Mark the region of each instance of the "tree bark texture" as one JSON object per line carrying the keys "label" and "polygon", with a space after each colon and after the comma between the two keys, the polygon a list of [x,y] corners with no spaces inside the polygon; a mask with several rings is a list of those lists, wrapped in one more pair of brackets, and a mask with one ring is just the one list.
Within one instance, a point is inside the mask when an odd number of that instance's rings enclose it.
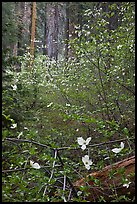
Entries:
{"label": "tree bark texture", "polygon": [[35,46],[34,41],[35,43],[35,38],[36,24],[36,2],[33,2],[32,13],[32,22],[31,37],[31,44],[30,48],[31,52],[31,55],[34,56],[34,52]]}
{"label": "tree bark texture", "polygon": [[56,60],[64,58],[62,59],[64,59],[66,55],[66,50],[65,41],[68,35],[66,33],[66,28],[68,28],[67,23],[68,23],[67,10],[67,3],[65,2],[47,2],[46,7],[46,33],[46,53],[50,58],[54,58]]}
{"label": "tree bark texture", "polygon": [[66,50],[65,43],[66,38],[67,40],[66,29],[67,20],[66,11],[67,11],[66,4],[67,6],[66,2],[59,2],[58,5],[58,59],[62,59],[63,58],[64,60],[65,56],[65,48]]}
{"label": "tree bark texture", "polygon": [[14,46],[13,51],[13,55],[15,56],[24,54],[23,53],[23,46],[25,49],[26,45],[29,45],[30,41],[30,35],[31,19],[31,2],[15,2],[15,13],[17,17],[17,22],[16,22],[18,30],[17,42],[16,43]]}
{"label": "tree bark texture", "polygon": [[[91,201],[97,201],[101,195],[102,196],[103,196],[106,201],[110,201],[114,199],[114,195],[118,197],[124,195],[122,196],[127,195],[129,199],[130,198],[133,199],[135,195],[135,155],[131,157],[123,160],[112,165],[107,166],[100,171],[95,172],[90,174],[85,178],[83,178],[75,182],[74,185],[77,189],[81,186],[87,186],[88,197],[87,198]],[[127,179],[128,182],[126,183],[132,182],[127,187],[122,185],[126,182],[122,179]]]}
{"label": "tree bark texture", "polygon": [[68,60],[68,51],[69,51],[68,47],[69,37],[69,2],[66,2],[66,16],[65,31],[65,51],[64,55],[66,60]]}
{"label": "tree bark texture", "polygon": [[49,2],[48,4],[47,2],[46,11],[46,44],[47,48],[46,46],[47,55],[51,58],[53,58],[57,60],[58,50],[57,42],[58,40],[58,16],[57,3],[53,2]]}
{"label": "tree bark texture", "polygon": [[75,25],[76,25],[81,22],[81,17],[79,14],[80,10],[80,6],[75,1],[75,5],[73,2],[47,2],[46,5],[46,32],[45,30],[46,36],[46,53],[50,58],[54,58],[55,60],[66,59],[69,57],[74,57],[75,55],[74,50],[73,48],[69,48],[68,42],[69,40],[73,40],[78,37],[76,33],[75,32]]}

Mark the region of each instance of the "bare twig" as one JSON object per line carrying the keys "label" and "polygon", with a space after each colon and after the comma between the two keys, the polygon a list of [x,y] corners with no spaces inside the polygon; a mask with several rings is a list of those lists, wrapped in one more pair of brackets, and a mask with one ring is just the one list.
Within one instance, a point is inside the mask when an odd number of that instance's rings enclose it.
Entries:
{"label": "bare twig", "polygon": [[65,191],[66,183],[66,175],[64,175],[64,182],[63,187],[63,191]]}
{"label": "bare twig", "polygon": [[[29,169],[35,169],[33,167],[30,167],[26,168],[22,168],[16,169],[6,170],[2,170],[2,173],[10,173],[20,171],[25,171]],[[41,169],[50,168],[50,166],[41,166]],[[55,165],[55,167],[61,167],[61,165]]]}
{"label": "bare twig", "polygon": [[[126,138],[112,141],[99,143],[98,144],[88,145],[90,147],[94,147],[108,144],[115,143],[128,140],[135,140],[135,138],[133,137],[129,138]],[[70,147],[62,147],[57,149],[59,150],[57,151],[62,150],[67,150],[65,149],[74,150],[82,149],[80,147],[76,148]]]}
{"label": "bare twig", "polygon": [[64,201],[64,202],[68,202],[67,201],[64,194],[66,186],[66,175],[64,175],[64,179],[63,188],[63,193],[62,197]]}
{"label": "bare twig", "polygon": [[19,169],[15,169],[7,170],[3,170],[2,173],[7,173],[19,171],[25,171],[31,168],[21,168]]}
{"label": "bare twig", "polygon": [[[121,86],[123,87],[135,96],[135,92],[125,85],[119,82],[113,78],[113,80]],[[90,56],[89,57],[87,52],[84,52],[84,53],[86,57],[89,61],[91,63],[97,68],[99,67],[95,64]],[[103,70],[102,69],[102,73],[104,73],[105,74]]]}
{"label": "bare twig", "polygon": [[[43,147],[47,147],[53,150],[55,150],[56,148],[57,151],[69,149],[67,150],[77,150],[82,148],[78,147],[70,147],[72,146],[66,147],[52,148],[52,147],[47,145],[36,142],[35,141],[27,140],[12,138],[6,138],[5,141],[7,140],[10,141],[22,142],[26,142],[30,143]],[[90,145],[88,146],[90,147],[94,147],[103,145],[115,143],[128,140],[135,140],[135,138],[133,137],[129,138],[126,138],[112,141],[104,142],[96,144]]]}
{"label": "bare twig", "polygon": [[[53,148],[49,145],[39,143],[32,140],[23,139],[9,138],[5,138],[4,140],[10,141],[14,142],[12,141],[17,142],[23,142],[30,143],[44,147],[49,148],[54,150],[54,148]],[[4,142],[4,141],[3,140],[3,142]]]}
{"label": "bare twig", "polygon": [[[76,197],[78,197],[77,194],[77,192],[75,188],[69,178],[69,177],[66,176],[66,178],[73,191],[73,193],[74,193]],[[58,157],[61,164],[64,169],[64,164],[59,154],[59,152],[57,152],[57,157]]]}
{"label": "bare twig", "polygon": [[55,164],[57,156],[57,149],[55,149],[54,157],[54,161],[53,162],[51,174],[47,185],[46,185],[43,195],[44,196],[47,190],[48,185],[50,182],[53,176],[54,172]]}
{"label": "bare twig", "polygon": [[71,187],[68,197],[68,203],[71,198],[72,190],[72,189]]}

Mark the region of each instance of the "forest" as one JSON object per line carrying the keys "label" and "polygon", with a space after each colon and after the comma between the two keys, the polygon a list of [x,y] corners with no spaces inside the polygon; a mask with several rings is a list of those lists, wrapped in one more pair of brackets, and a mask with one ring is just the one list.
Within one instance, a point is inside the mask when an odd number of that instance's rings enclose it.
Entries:
{"label": "forest", "polygon": [[2,2],[2,202],[135,202],[135,2],[101,2]]}

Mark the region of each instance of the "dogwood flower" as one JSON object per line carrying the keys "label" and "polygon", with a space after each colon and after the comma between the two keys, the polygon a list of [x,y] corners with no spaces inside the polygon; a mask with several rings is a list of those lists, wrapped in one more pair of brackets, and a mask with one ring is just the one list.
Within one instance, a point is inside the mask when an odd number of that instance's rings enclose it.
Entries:
{"label": "dogwood flower", "polygon": [[52,106],[53,104],[53,102],[52,102],[46,106],[48,107],[48,108]]}
{"label": "dogwood flower", "polygon": [[19,140],[21,135],[22,137],[23,133],[23,131],[22,133],[21,131],[17,137]]}
{"label": "dogwood flower", "polygon": [[14,91],[15,90],[17,89],[17,85],[15,84],[16,85],[11,85]]}
{"label": "dogwood flower", "polygon": [[128,179],[125,179],[126,183],[122,185],[124,186],[122,187],[127,187],[128,189],[131,182],[128,182],[127,184]]}
{"label": "dogwood flower", "polygon": [[13,126],[9,127],[13,129],[17,127],[17,122],[16,124],[12,124],[12,125]]}
{"label": "dogwood flower", "polygon": [[25,130],[30,130],[26,127],[24,127]]}
{"label": "dogwood flower", "polygon": [[91,139],[91,137],[90,137],[85,140],[81,137],[78,137],[77,140],[79,145],[81,145],[81,149],[85,150],[86,149],[86,145],[88,145]]}
{"label": "dogwood flower", "polygon": [[119,148],[115,148],[111,150],[115,153],[119,153],[124,147],[124,143],[122,141],[120,146],[122,147]]}
{"label": "dogwood flower", "polygon": [[34,163],[31,159],[30,161],[30,164],[33,168],[38,169],[40,169],[41,168],[39,164],[38,163]]}
{"label": "dogwood flower", "polygon": [[87,170],[91,169],[90,168],[90,164],[91,166],[93,164],[92,160],[90,160],[88,155],[84,155],[86,156],[82,157],[82,160]]}
{"label": "dogwood flower", "polygon": [[77,194],[77,196],[80,196],[82,193],[82,191],[78,191]]}

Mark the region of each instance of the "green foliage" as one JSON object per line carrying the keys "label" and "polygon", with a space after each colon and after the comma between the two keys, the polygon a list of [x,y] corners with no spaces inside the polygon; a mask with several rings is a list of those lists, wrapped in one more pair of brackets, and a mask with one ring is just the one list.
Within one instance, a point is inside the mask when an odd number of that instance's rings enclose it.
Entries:
{"label": "green foliage", "polygon": [[[22,56],[17,59],[21,65],[20,72],[15,71],[16,65],[8,63],[5,57],[6,68],[3,77],[3,126],[3,170],[12,170],[3,174],[3,189],[2,196],[3,202],[15,201],[30,202],[49,202],[64,201],[64,197],[68,198],[71,195],[70,201],[77,201],[88,202],[86,190],[89,186],[84,186],[79,189],[83,193],[77,198],[69,191],[70,187],[67,182],[66,189],[63,188],[66,175],[73,182],[86,175],[87,171],[84,166],[81,159],[83,155],[82,149],[78,149],[77,137],[82,137],[85,139],[91,135],[91,145],[98,143],[108,142],[108,144],[91,147],[85,150],[84,154],[89,154],[93,160],[92,171],[100,170],[108,164],[111,164],[124,158],[128,155],[134,155],[134,144],[131,139],[134,135],[134,70],[134,61],[135,57],[134,48],[134,8],[134,3],[127,3],[123,2],[118,8],[116,4],[110,4],[109,13],[104,13],[100,7],[93,10],[88,9],[84,14],[87,19],[87,24],[83,25],[82,30],[77,26],[77,32],[79,37],[70,43],[75,52],[75,58],[69,58],[67,62],[61,60],[57,62],[42,55],[36,55],[32,65],[30,67],[31,56],[27,52]],[[109,29],[110,20],[114,15],[114,8],[118,9],[120,21],[115,29]],[[109,143],[109,142],[125,138],[125,147],[118,155],[110,151],[114,148],[119,148],[119,144]],[[59,155],[61,154],[62,164],[58,156],[55,158],[55,149],[68,146],[68,149],[60,150]],[[41,169],[34,169],[30,167],[30,160],[40,163]],[[112,201],[129,200],[125,195],[118,198],[115,195]],[[10,142],[8,138],[15,138],[19,140]],[[46,194],[42,196],[47,184],[48,186]],[[48,146],[37,145],[33,142],[41,143]],[[100,202],[105,201],[103,197],[100,197]],[[50,180],[52,170],[54,175]],[[97,179],[95,185],[100,185]],[[11,128],[16,123],[17,127]],[[57,166],[53,168],[54,162]],[[22,168],[19,172],[15,170]]]}
{"label": "green foliage", "polygon": [[11,44],[12,46],[16,41],[16,34],[17,29],[16,25],[15,16],[14,12],[15,2],[2,2],[2,45],[3,49],[9,48]]}

